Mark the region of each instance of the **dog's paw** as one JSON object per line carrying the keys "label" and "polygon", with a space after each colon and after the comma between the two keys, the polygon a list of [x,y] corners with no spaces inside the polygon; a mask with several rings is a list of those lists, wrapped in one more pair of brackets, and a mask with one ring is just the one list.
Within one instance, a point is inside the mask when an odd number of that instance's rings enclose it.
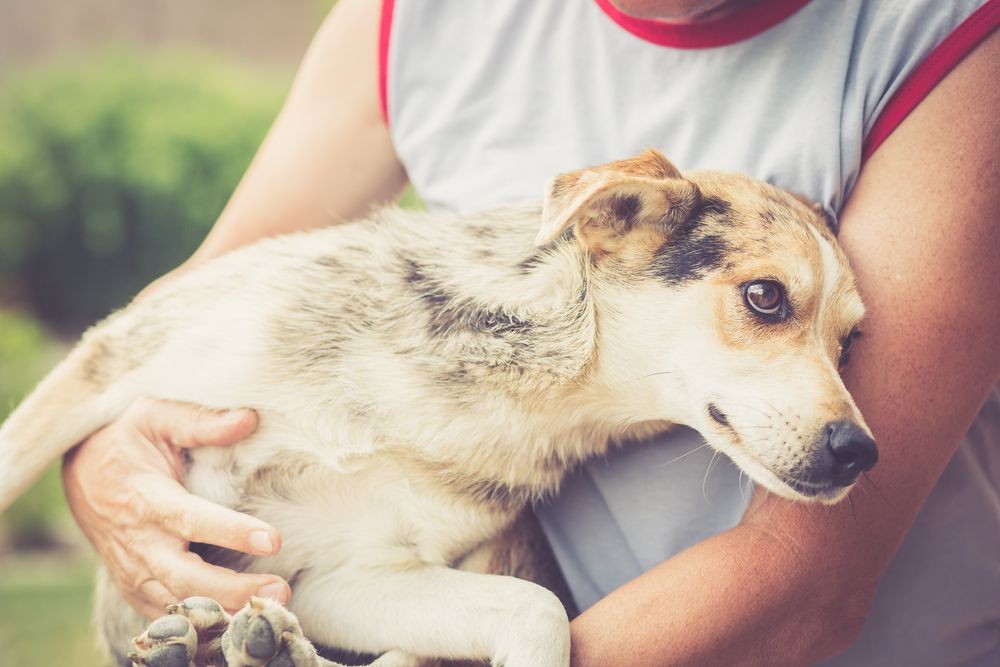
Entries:
{"label": "dog's paw", "polygon": [[228,629],[222,637],[223,650],[229,667],[314,667],[320,663],[314,648],[302,635],[301,629],[295,616],[279,603],[266,599],[254,597],[243,609],[233,616]]}
{"label": "dog's paw", "polygon": [[145,667],[191,667],[198,647],[198,637],[194,625],[182,614],[169,614],[153,621],[142,635],[133,639],[134,649],[128,656],[134,665]]}
{"label": "dog's paw", "polygon": [[221,637],[228,626],[230,618],[216,601],[203,597],[192,597],[167,607],[167,615],[155,620],[142,635],[133,639],[134,651],[128,655],[135,665],[146,667],[156,667],[225,666],[221,648]]}
{"label": "dog's paw", "polygon": [[206,597],[197,596],[187,598],[180,602],[167,606],[167,614],[179,614],[189,619],[199,633],[205,631],[221,628],[220,635],[228,624],[230,618],[219,603],[212,599]]}

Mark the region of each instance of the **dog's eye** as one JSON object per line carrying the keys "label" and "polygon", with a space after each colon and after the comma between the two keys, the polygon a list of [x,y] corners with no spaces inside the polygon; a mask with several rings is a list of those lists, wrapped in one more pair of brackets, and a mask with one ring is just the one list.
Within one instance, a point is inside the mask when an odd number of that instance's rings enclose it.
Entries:
{"label": "dog's eye", "polygon": [[744,298],[748,307],[757,314],[772,318],[783,319],[787,313],[787,301],[784,290],[781,284],[773,280],[761,280],[747,283],[744,288]]}
{"label": "dog's eye", "polygon": [[858,329],[854,329],[842,340],[841,345],[840,358],[839,356],[838,366],[842,368],[847,365],[850,359],[850,354],[854,341],[858,338],[862,336],[862,332]]}

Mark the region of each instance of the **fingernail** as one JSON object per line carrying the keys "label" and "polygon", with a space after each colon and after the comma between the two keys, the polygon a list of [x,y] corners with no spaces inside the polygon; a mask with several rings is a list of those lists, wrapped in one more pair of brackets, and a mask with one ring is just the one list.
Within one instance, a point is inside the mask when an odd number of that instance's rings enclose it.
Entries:
{"label": "fingernail", "polygon": [[250,533],[249,540],[251,547],[258,552],[266,554],[271,554],[274,549],[273,541],[269,532],[264,530],[257,530]]}
{"label": "fingernail", "polygon": [[237,423],[242,421],[247,415],[248,411],[241,409],[237,409],[233,410],[228,410],[224,413],[223,418],[227,423]]}
{"label": "fingernail", "polygon": [[260,588],[257,593],[258,597],[268,598],[280,602],[284,602],[286,597],[286,586],[281,582],[273,582],[265,585]]}

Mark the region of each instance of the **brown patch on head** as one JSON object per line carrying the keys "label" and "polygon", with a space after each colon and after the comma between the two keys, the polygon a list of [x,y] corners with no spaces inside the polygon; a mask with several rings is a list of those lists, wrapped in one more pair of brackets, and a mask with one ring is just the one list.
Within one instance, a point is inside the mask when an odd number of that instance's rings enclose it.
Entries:
{"label": "brown patch on head", "polygon": [[[763,355],[781,356],[789,345],[808,345],[810,337],[820,336],[828,353],[834,354],[863,312],[846,258],[841,251],[820,207],[800,197],[741,175],[713,172],[697,172],[689,175],[703,193],[702,201],[725,203],[696,220],[698,247],[703,255],[708,255],[713,243],[724,245],[716,253],[724,256],[724,261],[716,261],[713,283],[718,291],[716,313],[723,342],[736,350],[754,346]],[[788,301],[788,317],[779,321],[768,321],[754,313],[743,299],[743,286],[760,279],[780,282]]]}

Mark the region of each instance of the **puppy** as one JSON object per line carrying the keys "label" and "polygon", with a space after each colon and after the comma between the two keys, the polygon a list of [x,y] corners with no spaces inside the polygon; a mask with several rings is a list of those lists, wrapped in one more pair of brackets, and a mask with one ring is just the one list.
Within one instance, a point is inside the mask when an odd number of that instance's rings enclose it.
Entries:
{"label": "puppy", "polygon": [[[638,157],[561,175],[549,182],[544,204],[471,215],[423,214],[387,209],[359,222],[267,240],[226,255],[108,318],[93,329],[0,428],[0,508],[7,505],[54,459],[146,395],[220,408],[251,407],[260,413],[260,430],[236,447],[193,450],[185,484],[192,492],[271,522],[283,535],[282,553],[266,559],[215,554],[214,559],[245,570],[278,573],[294,584],[290,612],[257,599],[233,620],[204,598],[185,601],[136,640],[135,662],[154,666],[204,664],[306,666],[327,664],[307,641],[378,655],[379,667],[418,665],[423,658],[486,659],[511,667],[567,667],[570,658],[567,612],[550,590],[518,578],[467,570],[489,568],[475,553],[511,527],[531,501],[554,491],[567,470],[624,440],[651,435],[675,423],[691,426],[768,490],[790,498],[836,503],[877,459],[875,443],[839,376],[864,311],[847,263],[820,211],[787,193],[741,175],[714,172],[681,173],[659,153],[649,150]],[[120,652],[130,611],[112,587],[103,584],[100,603],[110,644]]]}

